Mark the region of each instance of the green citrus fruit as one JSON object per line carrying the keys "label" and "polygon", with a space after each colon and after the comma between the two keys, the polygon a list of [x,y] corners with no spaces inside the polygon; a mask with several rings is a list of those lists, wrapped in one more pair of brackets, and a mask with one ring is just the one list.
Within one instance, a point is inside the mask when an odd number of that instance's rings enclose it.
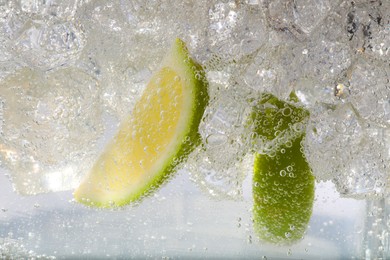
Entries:
{"label": "green citrus fruit", "polygon": [[77,189],[74,194],[76,200],[90,206],[105,207],[113,207],[125,205],[138,200],[158,188],[174,171],[176,167],[200,141],[198,127],[208,101],[208,85],[205,80],[203,68],[191,58],[183,41],[177,39],[163,61],[160,70],[153,75],[144,92],[128,119],[121,124],[119,131],[103,152],[85,179]]}
{"label": "green citrus fruit", "polygon": [[284,102],[269,94],[263,94],[253,108],[251,119],[253,130],[259,140],[266,144],[265,150],[255,154],[253,182],[253,195],[254,199],[253,218],[255,231],[261,239],[272,243],[287,244],[298,240],[303,237],[312,213],[314,197],[315,180],[304,154],[302,145],[305,135],[305,122],[310,113],[292,102]]}

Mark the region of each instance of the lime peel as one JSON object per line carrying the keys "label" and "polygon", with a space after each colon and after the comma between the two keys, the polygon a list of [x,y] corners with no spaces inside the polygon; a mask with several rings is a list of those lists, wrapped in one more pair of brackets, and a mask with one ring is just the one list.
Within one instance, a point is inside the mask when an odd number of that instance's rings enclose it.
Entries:
{"label": "lime peel", "polygon": [[162,62],[160,70],[153,76],[129,118],[122,123],[117,134],[101,155],[86,178],[76,190],[74,194],[76,200],[87,205],[105,208],[121,206],[138,201],[158,188],[170,177],[177,167],[200,142],[200,136],[198,132],[198,127],[208,102],[208,85],[202,67],[191,58],[184,42],[177,38],[171,49]]}
{"label": "lime peel", "polygon": [[[254,229],[260,239],[268,242],[280,244],[288,244],[298,241],[303,237],[312,213],[314,198],[315,180],[304,154],[302,145],[305,135],[304,131],[298,131],[276,146],[277,151],[270,154],[264,153],[255,153],[253,183],[253,190],[254,206],[253,211]],[[305,124],[310,113],[292,103],[282,101],[270,94],[263,94],[253,109],[251,120],[255,132],[259,137],[272,142],[276,142],[297,123]],[[283,109],[289,109],[290,113],[282,114]]]}

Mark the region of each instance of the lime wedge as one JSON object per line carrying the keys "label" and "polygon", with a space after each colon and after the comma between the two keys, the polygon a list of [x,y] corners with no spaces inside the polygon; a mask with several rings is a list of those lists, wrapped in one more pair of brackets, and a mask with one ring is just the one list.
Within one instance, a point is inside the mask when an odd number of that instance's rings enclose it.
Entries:
{"label": "lime wedge", "polygon": [[190,58],[188,51],[183,41],[177,39],[163,61],[160,70],[153,75],[142,96],[136,105],[130,117],[121,124],[119,131],[98,159],[90,172],[77,189],[74,194],[76,200],[87,205],[99,207],[118,207],[137,201],[157,189],[171,175],[178,164],[183,161],[186,157],[200,141],[200,136],[198,132],[198,127],[208,101],[207,85],[202,67]]}
{"label": "lime wedge", "polygon": [[253,183],[253,195],[254,199],[253,218],[255,231],[262,240],[273,243],[282,244],[287,244],[297,241],[303,237],[310,219],[313,205],[315,180],[303,152],[302,144],[305,134],[304,126],[309,113],[305,110],[292,103],[282,101],[270,94],[263,94],[253,109],[251,119],[253,123],[254,131],[264,142],[269,144],[265,153],[255,153]]}

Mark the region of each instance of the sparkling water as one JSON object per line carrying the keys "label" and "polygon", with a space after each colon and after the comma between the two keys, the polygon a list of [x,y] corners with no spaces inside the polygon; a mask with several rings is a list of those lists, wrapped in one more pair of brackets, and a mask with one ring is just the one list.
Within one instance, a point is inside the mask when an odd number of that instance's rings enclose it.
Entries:
{"label": "sparkling water", "polygon": [[[388,208],[390,143],[390,1],[384,0],[315,0],[216,0],[186,1],[126,0],[107,1],[75,0],[0,0],[0,164],[3,174],[0,195],[0,246],[0,257],[92,256],[131,256],[143,258],[193,256],[238,256],[247,248],[247,258],[259,253],[251,225],[251,181],[254,150],[262,150],[248,141],[248,117],[252,108],[251,101],[265,91],[285,101],[293,91],[310,114],[307,125],[304,152],[317,181],[319,193],[307,237],[296,246],[286,249],[282,256],[293,257],[295,251],[301,258],[322,256],[314,250],[336,246],[331,241],[317,240],[324,234],[331,239],[339,240],[343,236],[325,232],[337,232],[337,225],[330,224],[344,218],[321,211],[321,205],[356,205],[351,210],[357,214],[367,205],[367,210],[376,209],[364,225],[364,217],[353,222],[348,216],[346,251],[337,252],[329,257],[388,257]],[[209,85],[210,101],[199,128],[202,142],[181,166],[175,178],[138,208],[129,207],[121,211],[95,211],[70,202],[72,194],[117,129],[119,124],[129,113],[172,42],[177,36],[185,41],[193,57],[204,67]],[[263,244],[260,251],[265,255],[281,256],[279,249]],[[211,238],[220,239],[233,247],[225,253],[222,246],[210,246]],[[124,246],[117,237],[126,233],[134,234],[123,241],[135,246]],[[226,213],[226,206],[235,209],[219,220],[219,211]],[[85,233],[99,230],[96,240]],[[52,226],[38,220],[54,218]],[[167,208],[171,199],[175,208],[172,213]],[[377,240],[372,240],[366,229],[370,229]],[[333,200],[327,197],[326,191],[338,198]],[[165,229],[158,227],[161,221],[168,224]],[[86,242],[85,248],[78,244],[83,237]],[[383,226],[383,233],[374,226],[378,223]],[[47,230],[59,228],[52,236]],[[352,239],[355,235],[363,240],[357,242]],[[201,203],[215,209],[206,210]],[[113,228],[117,223],[124,231]],[[152,214],[161,214],[162,221]],[[51,239],[60,242],[50,244]],[[215,224],[215,229],[206,230]]]}

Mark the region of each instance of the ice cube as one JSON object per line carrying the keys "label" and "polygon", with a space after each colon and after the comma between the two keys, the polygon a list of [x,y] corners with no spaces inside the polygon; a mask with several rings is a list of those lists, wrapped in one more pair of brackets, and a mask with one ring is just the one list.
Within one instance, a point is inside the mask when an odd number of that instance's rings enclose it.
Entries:
{"label": "ice cube", "polygon": [[386,189],[387,175],[387,171],[386,166],[390,161],[388,150],[389,145],[385,139],[387,130],[377,125],[368,124],[363,118],[359,117],[353,105],[349,104],[343,104],[339,105],[323,105],[323,107],[311,115],[307,132],[305,148],[306,156],[318,180],[333,180],[336,184],[338,191],[345,196],[360,198],[368,197],[383,196]]}
{"label": "ice cube", "polygon": [[361,58],[356,63],[350,79],[350,95],[349,100],[354,106],[361,117],[371,122],[388,127],[390,126],[390,105],[389,101],[390,97],[389,81],[390,77],[390,70],[388,66]]}
{"label": "ice cube", "polygon": [[206,30],[208,23],[208,13],[209,7],[216,1],[199,0],[201,1],[163,1],[165,2],[150,0],[142,1],[120,0],[120,9],[127,23],[125,26],[131,30],[131,34],[138,39],[148,38],[147,43],[153,43],[151,46],[164,49],[174,38],[178,37],[182,38],[193,51],[193,53],[197,60],[203,61],[207,55],[205,42],[206,38]]}
{"label": "ice cube", "polygon": [[75,68],[70,68],[47,72],[25,68],[8,77],[0,83],[1,92],[3,120],[0,138],[0,153],[2,162],[10,171],[12,181],[15,189],[22,194],[35,194],[43,192],[72,189],[77,185],[86,170],[90,165],[96,152],[95,143],[102,133],[101,110],[99,103],[99,95],[100,91],[98,83],[90,76],[82,71]]}
{"label": "ice cube", "polygon": [[295,1],[288,1],[278,0],[276,1],[265,1],[265,6],[269,25],[279,34],[287,34],[299,41],[304,41],[309,38],[311,33],[315,31],[314,29],[320,25],[332,9],[336,9],[342,0],[332,1],[328,0],[314,1],[301,0]]}
{"label": "ice cube", "polygon": [[82,5],[83,1],[73,0],[64,1],[56,0],[20,0],[20,7],[22,11],[31,15],[48,16],[64,19],[70,19],[74,16],[76,11],[78,7]]}
{"label": "ice cube", "polygon": [[[295,41],[285,37],[281,37],[279,31],[271,26],[269,43],[261,47],[254,59],[243,74],[244,80],[249,87],[262,91],[266,91],[283,98],[287,97],[293,89],[305,99],[305,104],[309,106],[315,106],[317,102],[324,102],[331,103],[335,101],[333,96],[335,85],[340,82],[344,82],[346,72],[350,69],[353,59],[353,53],[348,44],[348,40],[343,29],[340,25],[344,20],[332,8],[327,16],[316,25],[317,29],[312,31],[309,36],[301,41]],[[277,4],[275,1],[269,5]],[[275,33],[280,36],[275,38]],[[288,8],[285,4],[282,8]],[[278,6],[277,10],[281,11]]]}
{"label": "ice cube", "polygon": [[37,67],[46,70],[56,68],[60,66],[68,66],[74,62],[78,57],[85,44],[85,37],[82,28],[73,22],[69,22],[50,24],[46,24],[38,22],[28,21],[24,26],[18,37],[13,42],[15,48],[12,48],[14,57],[19,57],[20,61],[32,67]]}
{"label": "ice cube", "polygon": [[84,46],[85,42],[85,37],[83,29],[78,20],[73,19],[77,9],[83,3],[76,1],[68,1],[64,2],[58,1],[24,0],[19,2],[15,1],[8,1],[6,5],[0,6],[0,41],[12,55],[14,60],[24,65],[31,66],[35,66],[47,70],[70,64],[75,60]]}
{"label": "ice cube", "polygon": [[235,1],[229,1],[225,3],[219,2],[213,5],[209,10],[208,44],[211,51],[230,58],[238,59],[255,51],[268,41],[268,33],[264,13],[261,6],[246,4]]}
{"label": "ice cube", "polygon": [[360,1],[356,3],[350,4],[347,16],[348,32],[349,33],[350,45],[361,54],[369,55],[372,58],[388,62],[390,53],[390,9],[390,1]]}
{"label": "ice cube", "polygon": [[329,13],[332,9],[340,4],[341,0],[323,0],[319,1],[303,0],[294,1],[293,9],[294,17],[294,23],[302,29],[306,34],[310,34],[318,25],[322,23],[325,18]]}
{"label": "ice cube", "polygon": [[279,63],[281,55],[287,50],[282,47],[280,48],[273,48],[270,46],[266,45],[258,51],[253,59],[253,62],[249,63],[249,64],[245,70],[238,78],[242,80],[246,84],[248,88],[261,92],[262,91],[268,92],[280,97],[287,97],[293,88],[288,84],[289,78],[286,76],[288,67],[281,66],[281,64]]}
{"label": "ice cube", "polygon": [[187,162],[186,167],[189,171],[193,180],[211,197],[219,199],[228,198],[235,200],[242,199],[242,183],[246,175],[250,172],[250,168],[244,159],[250,148],[245,136],[249,111],[249,103],[251,92],[240,86],[230,81],[230,74],[216,71],[207,73],[210,84],[210,104],[206,109],[204,118],[200,124],[199,129],[202,139],[201,147],[192,154]]}

